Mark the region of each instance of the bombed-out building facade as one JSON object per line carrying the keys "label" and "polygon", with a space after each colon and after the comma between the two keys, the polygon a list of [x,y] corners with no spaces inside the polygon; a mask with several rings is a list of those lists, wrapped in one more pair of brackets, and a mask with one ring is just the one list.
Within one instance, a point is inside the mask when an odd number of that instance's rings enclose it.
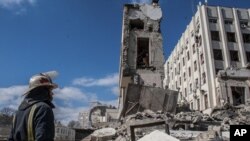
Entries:
{"label": "bombed-out building facade", "polygon": [[[157,107],[152,107],[156,101],[160,100],[162,101],[157,102],[162,106],[166,105],[170,99],[168,98],[160,98],[160,95],[164,95],[169,92],[167,92],[163,89],[164,69],[164,61],[165,63],[163,52],[162,37],[160,29],[160,23],[162,16],[162,12],[160,7],[157,2],[158,1],[153,1],[152,4],[128,4],[124,5],[123,17],[122,36],[122,43],[120,61],[120,67],[119,86],[120,90],[119,103],[119,110],[120,115],[125,115],[132,111],[141,107],[152,109],[157,109]],[[153,92],[157,98],[157,92],[159,97],[154,101],[146,101],[152,99]],[[146,98],[144,101],[142,97]],[[177,93],[175,97],[177,99]]]}
{"label": "bombed-out building facade", "polygon": [[165,74],[164,85],[175,90],[179,90],[179,102],[187,101],[190,104],[190,108],[196,110],[200,110],[209,112],[214,106],[221,106],[226,103],[229,103],[233,105],[245,104],[245,102],[250,96],[249,92],[250,88],[250,28],[249,24],[250,18],[250,9],[232,8],[215,6],[199,5],[196,13],[187,27],[165,64]]}

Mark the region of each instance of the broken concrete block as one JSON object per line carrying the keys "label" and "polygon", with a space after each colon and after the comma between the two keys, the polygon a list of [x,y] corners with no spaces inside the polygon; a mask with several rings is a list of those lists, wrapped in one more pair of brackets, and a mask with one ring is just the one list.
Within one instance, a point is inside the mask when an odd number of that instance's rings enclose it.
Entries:
{"label": "broken concrete block", "polygon": [[215,131],[220,138],[222,135],[222,127],[220,126],[209,126],[208,129],[209,130]]}
{"label": "broken concrete block", "polygon": [[203,116],[199,115],[195,117],[194,116],[193,123],[197,123],[201,121],[202,117]]}
{"label": "broken concrete block", "polygon": [[144,109],[145,116],[154,118],[155,117],[157,116],[156,113],[151,110],[147,109],[145,111]]}
{"label": "broken concrete block", "polygon": [[180,140],[165,133],[158,130],[156,130],[154,131],[140,139],[137,141],[180,141]]}
{"label": "broken concrete block", "polygon": [[222,141],[222,139],[221,139],[216,131],[215,131],[212,130],[208,131],[204,133],[202,133],[195,138],[195,141]]}
{"label": "broken concrete block", "polygon": [[104,128],[102,129],[101,129],[94,131],[95,132],[91,134],[91,141],[103,141],[112,140],[112,139],[115,135],[116,134],[116,130],[112,128]]}
{"label": "broken concrete block", "polygon": [[189,114],[188,116],[186,116],[185,120],[190,121],[192,120],[192,118]]}

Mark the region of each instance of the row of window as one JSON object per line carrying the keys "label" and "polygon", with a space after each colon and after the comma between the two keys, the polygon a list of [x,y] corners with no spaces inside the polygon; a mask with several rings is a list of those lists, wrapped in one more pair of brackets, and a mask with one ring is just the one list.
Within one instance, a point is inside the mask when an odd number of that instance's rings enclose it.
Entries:
{"label": "row of window", "polygon": [[[206,74],[207,73],[203,72],[201,78],[202,76],[201,81],[201,85],[207,84],[206,83]],[[195,80],[195,88],[198,88],[199,86],[199,80],[197,77]],[[179,77],[179,86],[181,86],[182,82],[181,77]],[[176,80],[175,84],[175,88],[178,89],[178,83]],[[191,94],[192,92],[192,83],[190,83],[190,90],[189,88]],[[183,75],[184,75],[184,81],[186,81],[186,79],[185,76],[186,78],[185,74],[186,76],[185,71]],[[189,75],[191,75],[190,68],[189,69]]]}
{"label": "row of window", "polygon": [[[233,32],[226,32],[227,37],[227,41],[230,42],[236,42],[236,34]],[[214,41],[220,41],[220,38],[219,31],[211,31],[211,39]],[[250,34],[244,33],[242,34],[243,42],[246,43],[250,43]]]}
{"label": "row of window", "polygon": [[[220,41],[219,31],[211,31],[211,39],[214,41]],[[227,32],[227,38],[228,42],[236,42],[236,40],[235,33],[231,32]],[[238,52],[236,51],[230,51],[230,57],[232,61],[239,61]],[[222,57],[223,59],[221,51],[217,50],[214,50],[215,61],[216,60],[223,60]],[[242,35],[244,43],[250,43],[250,34],[244,33]],[[196,47],[194,43],[192,46],[193,54],[197,53],[196,52]],[[190,60],[190,54],[188,50],[187,53],[187,60]],[[247,52],[246,54],[248,62],[250,62],[249,59],[250,61],[249,57],[249,53]],[[201,59],[201,64],[203,64],[204,63],[203,56],[202,54]],[[185,58],[182,58],[183,66],[185,66]],[[178,56],[177,60],[179,58]],[[201,41],[201,38],[200,39]]]}
{"label": "row of window", "polygon": [[[195,34],[193,30],[191,32],[191,37],[193,37],[195,42],[192,46],[193,51],[193,55],[196,51],[196,47],[198,47],[202,45],[202,39],[201,35],[197,35],[199,34],[199,27],[200,29],[199,21],[197,21],[196,29]],[[186,42],[185,50],[186,49],[188,49],[189,40],[187,37]],[[188,50],[187,55],[188,60],[190,59],[189,52]],[[179,60],[179,53],[177,56],[177,60]],[[183,51],[182,49],[181,53],[182,55]],[[183,64],[185,65],[185,63],[183,60]],[[181,48],[183,49],[183,47]]]}
{"label": "row of window", "polygon": [[[229,19],[225,19],[224,22],[225,25],[232,25],[233,24],[233,20]],[[209,24],[210,23],[216,24],[217,23],[217,19],[215,18],[210,18],[209,20]]]}
{"label": "row of window", "polygon": [[[223,61],[223,59],[222,50],[220,49],[213,49],[213,51],[214,59],[218,61]],[[234,50],[231,50],[229,51],[230,55],[230,60],[233,61],[239,62],[239,58],[238,51]],[[179,62],[178,67],[177,69],[176,67],[174,71],[175,75],[179,75],[180,73],[181,66]],[[200,55],[200,61],[201,65],[204,64],[204,57],[202,52]],[[246,51],[246,54],[247,62],[250,62],[250,52],[248,51]],[[195,60],[193,65],[194,67],[194,71],[197,71],[198,64],[196,60]],[[191,69],[189,66],[188,71],[189,77],[191,77]],[[183,78],[184,76],[184,82],[186,79],[186,75],[184,71]],[[185,66],[185,60],[183,57],[183,66]],[[172,80],[174,76],[173,72],[172,71]],[[189,54],[188,52],[188,56],[189,57]],[[188,60],[190,59],[188,58]]]}
{"label": "row of window", "polygon": [[[178,67],[179,68],[175,67],[174,71],[175,75],[179,75],[180,74],[181,66],[179,62]],[[203,65],[204,63],[204,57],[202,52],[200,55],[200,64]],[[194,71],[197,71],[198,65],[197,60],[195,60],[194,63],[193,67],[194,65]],[[191,77],[191,68],[189,67],[188,69],[189,77]],[[185,66],[185,58],[182,59],[183,63],[183,66]],[[185,73],[184,71],[184,82],[186,80]],[[174,76],[173,72],[172,71],[172,80]],[[189,59],[189,54],[187,51],[188,57],[188,61]]]}
{"label": "row of window", "polygon": [[[213,49],[214,59],[216,60],[223,61],[223,59],[222,50],[220,49]],[[231,61],[239,61],[239,58],[238,51],[234,50],[230,50],[229,53],[230,53],[230,57]],[[247,62],[250,62],[250,52],[248,51],[246,51],[246,54]]]}
{"label": "row of window", "polygon": [[[250,25],[249,24],[248,20],[240,20],[239,23],[241,27],[246,26]],[[233,25],[234,22],[233,19],[224,19],[224,24],[227,25]],[[216,24],[218,23],[218,19],[216,18],[209,18],[208,22],[209,20],[209,23]]]}

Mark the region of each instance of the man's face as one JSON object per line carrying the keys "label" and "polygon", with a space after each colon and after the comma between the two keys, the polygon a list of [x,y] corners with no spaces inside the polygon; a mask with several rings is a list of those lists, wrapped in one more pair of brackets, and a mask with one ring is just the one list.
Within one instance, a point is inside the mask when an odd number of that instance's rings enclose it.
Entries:
{"label": "man's face", "polygon": [[53,94],[53,88],[49,88],[49,100],[52,101],[53,99],[54,92]]}

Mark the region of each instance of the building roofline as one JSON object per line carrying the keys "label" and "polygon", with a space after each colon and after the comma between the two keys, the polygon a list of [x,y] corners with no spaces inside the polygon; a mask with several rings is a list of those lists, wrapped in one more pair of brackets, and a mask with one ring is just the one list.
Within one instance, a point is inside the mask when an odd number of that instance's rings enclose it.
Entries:
{"label": "building roofline", "polygon": [[248,9],[250,8],[237,7],[233,7],[220,5],[209,5],[203,4],[201,5],[197,5],[200,6],[213,7],[227,8],[237,8],[244,9]]}

